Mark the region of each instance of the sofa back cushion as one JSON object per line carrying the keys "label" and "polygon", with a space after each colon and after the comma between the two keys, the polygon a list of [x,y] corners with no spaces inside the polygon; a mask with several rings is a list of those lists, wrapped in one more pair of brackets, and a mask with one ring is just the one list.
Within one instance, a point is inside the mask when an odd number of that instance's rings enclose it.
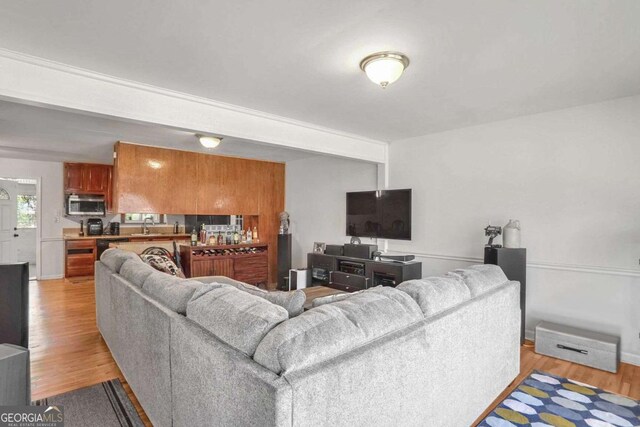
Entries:
{"label": "sofa back cushion", "polygon": [[223,285],[208,285],[196,281],[184,279],[161,272],[155,271],[149,275],[143,284],[142,289],[144,292],[173,311],[183,315],[186,313],[188,303],[196,291],[204,287],[210,289]]}
{"label": "sofa back cushion", "polygon": [[456,269],[446,275],[459,277],[467,286],[470,290],[472,298],[484,293],[508,281],[508,279],[500,267],[490,264],[484,264],[480,265],[474,265],[464,269]]}
{"label": "sofa back cushion", "polygon": [[131,283],[139,288],[142,288],[143,284],[148,277],[152,274],[157,272],[157,270],[141,261],[138,256],[138,260],[132,259],[128,260],[123,263],[119,273],[122,277]]}
{"label": "sofa back cushion", "polygon": [[278,374],[294,371],[329,359],[352,350],[387,334],[401,329],[420,321],[424,321],[424,317],[418,305],[404,292],[388,287],[376,287],[333,303],[325,304],[307,311],[296,317],[280,324],[268,333],[256,350],[253,360]]}
{"label": "sofa back cushion", "polygon": [[114,272],[119,273],[122,266],[127,260],[142,261],[136,253],[119,249],[114,248],[110,248],[103,252],[100,258],[103,264],[104,264]]}
{"label": "sofa back cushion", "polygon": [[316,298],[312,301],[312,307],[318,307],[325,304],[328,304],[343,300],[357,294],[364,292],[364,290],[360,290],[352,293],[339,293],[322,297]]}
{"label": "sofa back cushion", "polygon": [[239,290],[229,285],[219,284],[219,286],[212,289],[202,289],[196,292],[187,306],[187,317],[199,324],[228,345],[251,357],[255,352],[258,345],[269,331],[288,318],[287,311],[283,308],[257,296]]}
{"label": "sofa back cushion", "polygon": [[306,294],[301,290],[297,290],[289,292],[279,291],[267,291],[252,285],[229,278],[225,276],[207,276],[203,277],[193,278],[204,283],[221,283],[228,284],[240,290],[265,299],[270,302],[286,309],[290,318],[301,314],[306,300]]}
{"label": "sofa back cushion", "polygon": [[456,306],[472,297],[469,289],[459,276],[445,276],[443,277],[433,277],[406,281],[397,286],[397,289],[407,293],[420,307],[426,318]]}

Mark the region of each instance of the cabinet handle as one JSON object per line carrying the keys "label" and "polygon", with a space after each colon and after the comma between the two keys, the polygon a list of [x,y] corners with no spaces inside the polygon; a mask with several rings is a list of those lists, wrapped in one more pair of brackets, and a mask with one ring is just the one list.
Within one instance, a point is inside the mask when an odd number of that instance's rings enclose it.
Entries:
{"label": "cabinet handle", "polygon": [[19,234],[16,234],[14,233],[13,237],[19,237]]}
{"label": "cabinet handle", "polygon": [[557,348],[565,350],[567,350],[579,353],[586,355],[588,354],[588,351],[566,346],[561,344],[557,344]]}

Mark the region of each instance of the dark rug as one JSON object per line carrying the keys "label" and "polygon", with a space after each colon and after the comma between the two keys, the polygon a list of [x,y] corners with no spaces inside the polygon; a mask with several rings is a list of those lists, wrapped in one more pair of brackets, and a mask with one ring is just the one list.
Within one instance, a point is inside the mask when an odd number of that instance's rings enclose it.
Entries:
{"label": "dark rug", "polygon": [[559,427],[640,427],[640,403],[630,398],[604,391],[593,386],[543,372],[534,371],[490,414],[478,425],[482,427],[506,427],[530,425],[536,427],[552,426]]}
{"label": "dark rug", "polygon": [[135,427],[144,426],[121,383],[117,378],[102,383],[39,400],[33,402],[34,405],[45,406],[62,406],[64,414],[64,427],[83,427],[87,426],[116,427]]}

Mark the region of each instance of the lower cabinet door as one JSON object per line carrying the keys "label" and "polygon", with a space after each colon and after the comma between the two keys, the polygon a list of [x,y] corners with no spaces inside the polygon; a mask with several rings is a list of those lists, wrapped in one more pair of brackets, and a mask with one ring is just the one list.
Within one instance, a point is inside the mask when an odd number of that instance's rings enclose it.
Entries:
{"label": "lower cabinet door", "polygon": [[95,256],[92,252],[87,254],[67,255],[66,266],[66,277],[90,276],[94,274],[94,268]]}
{"label": "lower cabinet door", "polygon": [[258,256],[248,256],[235,259],[234,272],[234,279],[236,280],[255,285],[260,284],[266,284],[268,280],[268,260],[266,256],[262,255]]}

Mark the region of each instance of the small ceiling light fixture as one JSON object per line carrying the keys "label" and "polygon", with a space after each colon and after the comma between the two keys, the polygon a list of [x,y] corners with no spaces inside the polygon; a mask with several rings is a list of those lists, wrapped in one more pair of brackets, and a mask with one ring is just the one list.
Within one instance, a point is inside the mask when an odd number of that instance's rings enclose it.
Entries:
{"label": "small ceiling light fixture", "polygon": [[400,78],[404,71],[409,65],[409,58],[402,53],[385,51],[372,54],[364,58],[360,63],[360,67],[371,81],[381,86],[383,89]]}
{"label": "small ceiling light fixture", "polygon": [[199,140],[200,144],[204,147],[210,149],[215,148],[221,143],[222,139],[221,137],[216,137],[200,135],[196,135]]}

